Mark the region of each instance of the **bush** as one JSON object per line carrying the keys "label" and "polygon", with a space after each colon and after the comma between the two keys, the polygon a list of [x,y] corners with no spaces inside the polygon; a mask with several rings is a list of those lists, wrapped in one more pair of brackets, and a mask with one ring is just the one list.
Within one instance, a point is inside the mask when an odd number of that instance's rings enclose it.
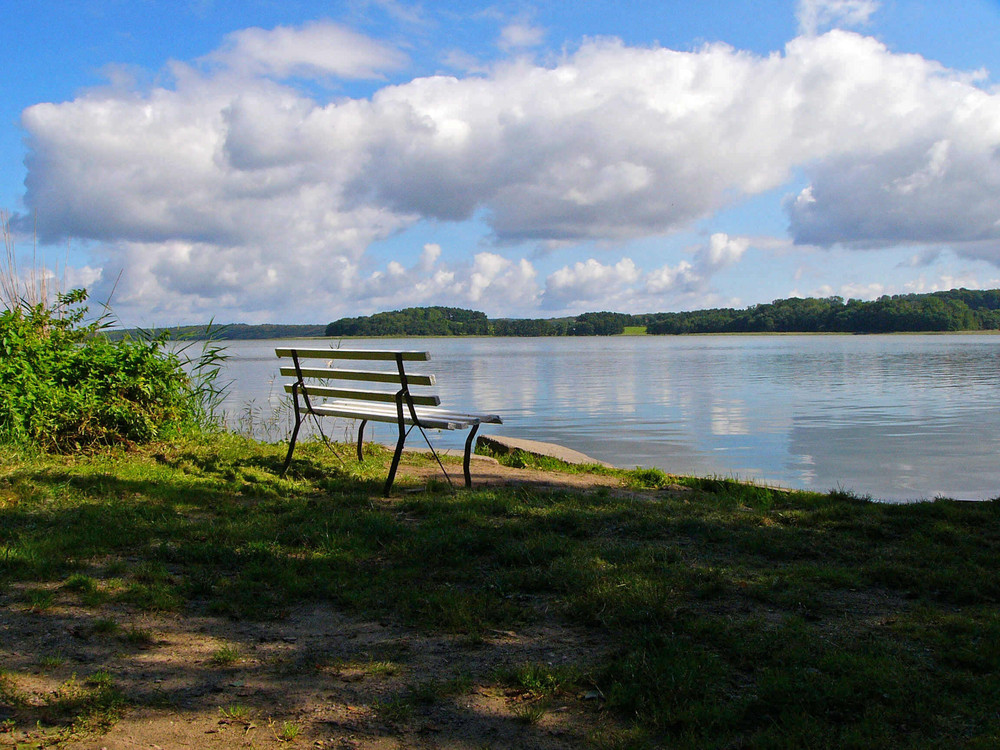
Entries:
{"label": "bush", "polygon": [[112,342],[100,335],[100,322],[84,324],[86,293],[83,289],[57,295],[56,303],[15,306],[0,313],[0,442],[63,452],[152,441],[166,431],[197,423],[200,402],[177,356],[164,350],[164,337],[144,341],[129,339]]}

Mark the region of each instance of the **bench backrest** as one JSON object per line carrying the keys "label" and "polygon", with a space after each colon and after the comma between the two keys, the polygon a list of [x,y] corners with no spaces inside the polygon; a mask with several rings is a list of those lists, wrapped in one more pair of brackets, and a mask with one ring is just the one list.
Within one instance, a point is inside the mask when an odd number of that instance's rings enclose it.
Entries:
{"label": "bench backrest", "polygon": [[[405,385],[410,397],[410,404],[421,406],[438,406],[441,400],[435,395],[411,393],[410,386],[430,386],[435,384],[434,375],[405,372],[404,362],[429,361],[429,354],[424,351],[345,349],[275,348],[277,357],[292,359],[292,365],[279,367],[281,375],[294,378],[297,383],[301,377],[303,384],[297,391],[311,397],[361,400],[395,404],[397,394]],[[334,364],[338,360],[365,363],[383,363],[375,369],[345,369]],[[392,390],[359,389],[354,383],[384,384]],[[284,389],[292,394],[295,383],[286,383]],[[326,360],[321,366],[314,364],[319,360]]]}

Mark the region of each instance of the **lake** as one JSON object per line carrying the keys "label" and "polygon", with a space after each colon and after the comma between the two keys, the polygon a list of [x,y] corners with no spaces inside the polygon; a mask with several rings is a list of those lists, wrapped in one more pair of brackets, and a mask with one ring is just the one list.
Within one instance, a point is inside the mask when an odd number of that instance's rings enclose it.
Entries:
{"label": "lake", "polygon": [[[671,473],[733,477],[820,491],[842,489],[894,501],[929,498],[984,499],[1000,496],[1000,335],[809,336],[754,336],[377,339],[228,341],[224,379],[234,380],[224,407],[229,425],[271,440],[283,440],[292,420],[279,383],[274,346],[427,349],[433,360],[420,369],[438,374],[437,390],[445,406],[501,414],[505,424],[484,426],[481,432],[558,443],[616,465],[658,467]],[[465,433],[431,433],[436,446],[461,447]],[[326,419],[323,430],[336,439],[353,439],[346,426]],[[374,438],[389,445],[396,439],[393,425],[376,425]]]}

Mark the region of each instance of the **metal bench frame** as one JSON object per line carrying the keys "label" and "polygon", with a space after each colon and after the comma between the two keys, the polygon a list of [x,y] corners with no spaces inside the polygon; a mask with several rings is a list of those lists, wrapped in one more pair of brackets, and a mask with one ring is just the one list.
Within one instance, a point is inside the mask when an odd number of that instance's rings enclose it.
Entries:
{"label": "metal bench frame", "polygon": [[[296,441],[304,416],[328,416],[360,420],[357,441],[358,461],[363,460],[362,450],[364,429],[369,421],[396,423],[398,430],[396,447],[384,489],[385,497],[390,493],[406,439],[413,427],[418,428],[450,484],[451,480],[426,433],[425,429],[470,429],[465,444],[463,467],[466,488],[471,486],[470,462],[472,446],[480,423],[503,423],[499,416],[491,414],[468,414],[441,408],[437,395],[411,394],[410,386],[429,386],[435,383],[435,376],[407,373],[403,364],[407,361],[429,361],[429,353],[421,351],[341,349],[278,348],[274,351],[279,358],[292,358],[292,367],[280,367],[281,375],[295,377],[294,382],[285,384],[285,390],[293,396],[295,422],[281,476],[285,475],[290,465]],[[302,365],[301,359],[312,359],[395,362],[396,370],[346,370],[333,367],[307,367]],[[347,386],[332,387],[310,381],[344,381],[391,384],[399,390],[363,390]],[[314,403],[311,397],[334,398],[332,402]]]}

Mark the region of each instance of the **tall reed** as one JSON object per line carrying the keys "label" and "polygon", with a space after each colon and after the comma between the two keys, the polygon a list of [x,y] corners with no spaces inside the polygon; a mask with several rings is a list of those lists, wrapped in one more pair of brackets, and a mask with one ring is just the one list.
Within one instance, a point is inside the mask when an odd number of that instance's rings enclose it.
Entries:
{"label": "tall reed", "polygon": [[3,255],[0,259],[0,303],[3,309],[12,310],[18,307],[34,307],[40,304],[50,305],[63,290],[63,285],[59,282],[58,269],[54,272],[40,263],[37,252],[37,237],[33,232],[32,243],[32,260],[29,268],[22,273],[17,258],[15,235],[11,225],[11,215],[6,209],[0,209],[0,232],[3,242]]}

